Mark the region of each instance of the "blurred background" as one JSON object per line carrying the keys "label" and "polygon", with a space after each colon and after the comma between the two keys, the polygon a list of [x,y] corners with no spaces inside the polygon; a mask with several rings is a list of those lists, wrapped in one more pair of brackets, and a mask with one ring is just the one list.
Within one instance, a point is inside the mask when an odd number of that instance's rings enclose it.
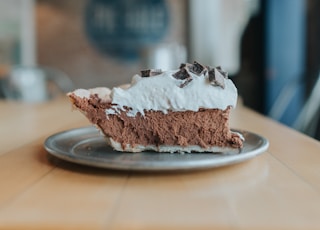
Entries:
{"label": "blurred background", "polygon": [[320,140],[320,124],[319,120],[320,106],[320,82],[319,78],[320,64],[320,14],[320,0],[99,0],[0,0],[0,97],[7,100],[10,96],[7,91],[13,84],[10,80],[13,76],[24,75],[23,87],[30,86],[41,74],[46,76],[49,71],[56,73],[50,78],[65,91],[75,88],[88,88],[100,86],[112,87],[129,82],[132,76],[142,69],[151,68],[176,69],[181,62],[191,62],[195,60],[207,65],[215,66],[220,65],[229,72],[229,76],[236,84],[240,95],[245,105],[282,123]]}

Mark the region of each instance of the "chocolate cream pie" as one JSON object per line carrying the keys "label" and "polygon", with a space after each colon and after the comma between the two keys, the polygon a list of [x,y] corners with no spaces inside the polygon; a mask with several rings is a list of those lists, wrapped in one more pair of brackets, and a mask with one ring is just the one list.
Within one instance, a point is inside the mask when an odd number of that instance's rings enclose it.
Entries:
{"label": "chocolate cream pie", "polygon": [[117,151],[139,152],[149,150],[161,152],[219,152],[232,149],[240,149],[243,144],[243,137],[238,133],[231,131],[229,125],[229,117],[231,109],[235,108],[237,100],[237,89],[231,80],[227,78],[227,73],[219,67],[213,68],[195,62],[191,64],[182,64],[178,70],[169,71],[153,70],[144,70],[138,75],[133,76],[131,84],[111,89],[102,87],[90,89],[78,89],[67,94],[75,108],[81,111],[89,120],[101,130],[107,141]]}

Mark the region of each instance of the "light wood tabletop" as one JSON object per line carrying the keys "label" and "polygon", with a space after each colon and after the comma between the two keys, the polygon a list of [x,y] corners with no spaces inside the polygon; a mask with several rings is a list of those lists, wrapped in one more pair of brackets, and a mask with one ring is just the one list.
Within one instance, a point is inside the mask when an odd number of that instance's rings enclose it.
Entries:
{"label": "light wood tabletop", "polygon": [[88,122],[79,112],[73,111],[67,99],[63,97],[45,103],[31,104],[9,101],[0,101],[0,134],[1,138],[0,157],[0,229],[184,229],[264,229],[320,229],[320,143],[313,139],[269,119],[243,106],[239,106],[232,112],[231,127],[246,130],[259,134],[268,139],[270,143],[269,149],[264,153],[250,160],[233,165],[210,169],[179,172],[144,172],[117,171],[84,166],[60,160],[48,154],[43,147],[44,140],[54,133],[73,128],[87,126]]}

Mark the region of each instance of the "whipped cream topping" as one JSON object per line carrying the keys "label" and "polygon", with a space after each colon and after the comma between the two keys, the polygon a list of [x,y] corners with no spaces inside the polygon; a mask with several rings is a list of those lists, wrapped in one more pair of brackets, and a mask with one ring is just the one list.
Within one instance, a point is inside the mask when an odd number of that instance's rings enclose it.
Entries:
{"label": "whipped cream topping", "polygon": [[[111,91],[109,88],[103,87],[96,87],[98,88],[87,89],[78,89],[72,92],[72,93],[81,98],[85,98],[89,99],[91,95],[96,95],[103,101],[107,101],[105,102],[111,101],[111,96],[110,98]],[[68,94],[70,94],[69,92]]]}
{"label": "whipped cream topping", "polygon": [[[126,89],[120,88],[113,88],[110,96],[112,100],[113,107],[105,112],[108,114],[115,114],[126,108],[131,108],[127,113],[128,116],[134,116],[138,113],[144,114],[144,110],[162,111],[165,115],[168,111],[185,111],[189,110],[193,111],[197,111],[201,108],[210,109],[219,109],[223,110],[230,106],[235,107],[237,100],[237,89],[231,80],[226,78],[224,80],[224,88],[210,84],[208,77],[208,73],[205,71],[199,76],[189,71],[189,79],[177,79],[172,75],[180,70],[176,70],[174,71],[167,71],[155,76],[147,77],[141,77],[140,75],[136,75],[132,78],[132,82],[130,87]],[[183,87],[181,87],[187,80],[191,81]]]}
{"label": "whipped cream topping", "polygon": [[[173,71],[157,72],[155,76],[151,74],[149,77],[143,77],[140,75],[134,75],[130,85],[123,85],[111,89],[102,87],[90,89],[78,89],[73,92],[76,96],[84,98],[90,98],[90,95],[96,95],[104,101],[111,102],[112,107],[106,110],[106,114],[116,114],[126,110],[128,116],[136,116],[137,112],[143,115],[145,110],[161,111],[166,114],[169,111],[197,111],[201,108],[208,109],[219,109],[224,110],[229,106],[235,108],[237,101],[237,89],[231,80],[226,77],[227,73],[222,71],[220,67],[214,68],[207,67],[199,73],[186,68],[185,77],[177,74],[182,69]],[[217,76],[213,80],[212,70],[222,76]]]}

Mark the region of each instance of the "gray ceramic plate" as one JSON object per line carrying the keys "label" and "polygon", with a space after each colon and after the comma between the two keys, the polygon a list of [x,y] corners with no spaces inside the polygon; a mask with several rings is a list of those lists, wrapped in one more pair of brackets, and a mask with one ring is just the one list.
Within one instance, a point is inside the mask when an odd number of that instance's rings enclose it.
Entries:
{"label": "gray ceramic plate", "polygon": [[122,170],[149,171],[158,171],[181,170],[200,169],[211,168],[238,163],[252,158],[266,151],[269,145],[268,140],[261,136],[247,131],[237,130],[232,130],[242,134],[245,139],[243,148],[240,150],[231,151],[220,153],[168,153],[146,152],[136,153],[120,152],[114,151],[111,147],[107,145],[103,137],[95,127],[84,127],[61,132],[53,135],[47,138],[44,144],[46,150],[54,156],[67,161],[80,164],[102,168]]}

